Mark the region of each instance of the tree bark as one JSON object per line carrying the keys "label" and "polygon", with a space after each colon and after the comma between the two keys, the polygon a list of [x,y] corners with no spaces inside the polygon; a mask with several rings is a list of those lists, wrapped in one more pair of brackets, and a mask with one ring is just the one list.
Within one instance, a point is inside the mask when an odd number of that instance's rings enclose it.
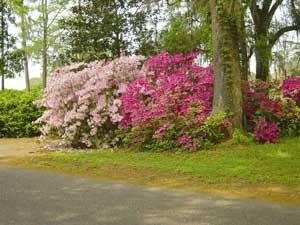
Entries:
{"label": "tree bark", "polygon": [[256,64],[256,78],[261,80],[263,81],[267,81],[269,78],[270,74],[269,70],[271,59],[271,49],[267,44],[264,48],[262,47],[257,47],[255,48]]}
{"label": "tree bark", "polygon": [[212,19],[213,46],[214,70],[215,79],[214,82],[213,109],[213,113],[222,112],[226,112],[230,118],[233,128],[243,129],[243,102],[241,86],[242,74],[239,44],[240,39],[239,34],[241,14],[241,4],[240,0],[232,1],[234,0],[210,0],[210,7]]}
{"label": "tree bark", "polygon": [[24,69],[25,79],[26,89],[29,93],[30,89],[29,72],[28,60],[27,47],[27,36],[26,25],[25,18],[24,5],[24,1],[22,0],[21,4],[22,8],[21,15],[21,29],[22,43],[22,47],[24,51]]}
{"label": "tree bark", "polygon": [[[246,30],[244,16],[247,13],[245,12],[244,11],[242,17],[240,21],[241,26],[240,33],[240,41],[239,39],[240,47],[241,62],[242,76],[242,80],[247,81],[250,74],[249,61],[248,49],[246,35],[247,37]],[[250,54],[251,56],[251,53]]]}
{"label": "tree bark", "polygon": [[[1,72],[0,70],[1,74],[1,90],[4,90],[5,88],[5,76],[4,71],[5,73],[4,68],[4,40],[5,36],[4,38],[5,33],[4,35],[5,25],[4,16],[4,12],[2,11],[1,14]],[[3,7],[4,9],[3,0],[1,0],[1,7],[3,10]]]}
{"label": "tree bark", "polygon": [[42,73],[43,89],[45,89],[47,85],[47,66],[48,60],[47,53],[48,35],[48,19],[47,0],[42,0],[43,14],[43,41],[42,58],[42,66],[43,70]]}

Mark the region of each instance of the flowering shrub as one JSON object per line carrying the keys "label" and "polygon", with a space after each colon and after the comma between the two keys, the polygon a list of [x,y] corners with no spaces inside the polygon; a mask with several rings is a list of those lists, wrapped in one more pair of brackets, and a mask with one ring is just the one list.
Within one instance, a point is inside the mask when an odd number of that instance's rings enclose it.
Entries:
{"label": "flowering shrub", "polygon": [[276,118],[278,118],[282,116],[280,105],[281,100],[280,95],[277,91],[276,87],[278,86],[277,82],[265,82],[258,80],[254,82],[250,82],[244,85],[243,89],[246,97],[244,105],[248,124],[252,129],[255,124],[255,121],[264,116],[268,121],[272,121]]}
{"label": "flowering shrub", "polygon": [[197,55],[196,53],[184,55],[179,54],[174,56],[164,53],[152,58],[145,62],[143,69],[144,77],[136,80],[132,83],[128,85],[128,90],[121,95],[122,105],[122,114],[124,118],[121,123],[126,126],[138,126],[157,118],[170,118],[165,120],[171,120],[180,115],[187,115],[189,107],[199,107],[198,113],[195,116],[201,121],[208,115],[211,110],[212,86],[213,78],[210,72],[210,68],[205,68],[195,65],[193,61]]}
{"label": "flowering shrub", "polygon": [[[194,63],[197,53],[170,55],[165,52],[149,59],[141,67],[142,56],[128,57],[122,57],[108,63],[98,62],[73,64],[57,70],[49,79],[48,86],[45,90],[43,99],[36,103],[47,109],[39,120],[42,125],[42,135],[54,135],[74,147],[102,147],[106,144],[112,145],[120,141],[140,149],[149,149],[166,150],[182,148],[194,151],[228,138],[231,125],[224,114],[217,114],[211,115],[213,90],[212,91],[213,78],[209,67],[202,67]],[[299,78],[290,78],[283,82],[279,88],[279,82],[252,82],[244,85],[245,101],[245,110],[249,129],[253,132],[258,142],[275,143],[280,136],[300,135]]]}
{"label": "flowering shrub", "polygon": [[254,134],[257,141],[263,143],[267,142],[270,143],[275,143],[277,142],[279,137],[278,133],[279,129],[277,123],[269,122],[266,121],[263,117],[256,121],[256,125],[254,129]]}
{"label": "flowering shrub", "polygon": [[123,119],[119,112],[121,101],[119,98],[120,93],[126,89],[126,82],[136,79],[139,73],[139,66],[144,58],[140,56],[133,57],[122,57],[111,62],[106,63],[98,62],[94,62],[87,64],[73,64],[60,69],[53,74],[48,81],[48,85],[44,92],[44,98],[37,103],[47,109],[38,121],[44,124],[42,131],[43,135],[53,134],[61,138],[68,143],[75,147],[88,147],[92,146],[97,147],[106,142],[111,140],[114,136],[114,132],[117,127],[117,123]]}
{"label": "flowering shrub", "polygon": [[298,106],[296,105],[297,97],[296,93],[298,93],[300,89],[297,85],[288,85],[292,81],[286,81],[286,79],[280,87],[278,82],[266,82],[258,81],[250,83],[244,86],[245,100],[245,110],[249,129],[254,132],[257,141],[264,143],[264,142],[273,143],[279,140],[279,134],[282,136],[292,136],[299,135],[300,123],[300,111]]}
{"label": "flowering shrub", "polygon": [[297,104],[300,108],[300,77],[291,77],[293,78],[289,78],[285,80],[284,80],[280,88],[280,89],[283,93],[283,95],[284,97],[293,99]]}
{"label": "flowering shrub", "polygon": [[[198,54],[194,53],[184,55],[180,54],[172,56],[167,53],[162,53],[146,61],[142,69],[143,76],[128,85],[127,90],[121,95],[122,107],[122,113],[123,119],[120,124],[128,131],[127,139],[131,144],[136,143],[142,147],[156,145],[156,148],[165,149],[175,148],[181,146],[191,150],[200,149],[205,141],[217,142],[221,139],[223,130],[218,128],[223,126],[226,128],[227,124],[223,118],[214,124],[208,125],[209,121],[207,118],[211,111],[212,89],[213,77],[209,68],[200,67],[193,62]],[[203,128],[207,127],[210,129],[221,130],[213,135]]]}
{"label": "flowering shrub", "polygon": [[229,137],[228,129],[231,124],[226,118],[224,114],[216,114],[205,119],[202,124],[195,126],[198,122],[194,121],[192,115],[188,116],[178,116],[176,123],[170,123],[162,125],[163,124],[158,118],[155,122],[161,125],[157,125],[154,123],[148,123],[142,126],[136,126],[129,129],[127,131],[124,138],[126,146],[134,147],[135,149],[146,150],[169,150],[186,149],[190,151],[195,151],[217,143]]}

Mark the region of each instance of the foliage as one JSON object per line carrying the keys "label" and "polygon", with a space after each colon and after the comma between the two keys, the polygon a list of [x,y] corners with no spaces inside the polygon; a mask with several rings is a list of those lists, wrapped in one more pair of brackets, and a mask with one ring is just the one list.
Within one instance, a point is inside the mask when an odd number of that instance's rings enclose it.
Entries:
{"label": "foliage", "polygon": [[170,19],[169,28],[162,32],[162,47],[167,51],[173,54],[178,53],[186,53],[198,50],[203,48],[203,43],[208,41],[205,38],[210,37],[210,33],[206,27],[202,26],[197,26],[191,27],[189,26],[191,18],[186,18],[185,16],[177,15]]}
{"label": "foliage", "polygon": [[235,144],[248,144],[252,142],[253,142],[254,139],[252,134],[250,133],[246,133],[238,129],[236,129],[233,131],[232,138],[232,143]]}
{"label": "foliage", "polygon": [[0,58],[0,74],[2,77],[2,89],[4,89],[4,78],[14,78],[16,73],[20,72],[22,69],[23,53],[21,50],[17,50],[15,45],[16,41],[15,37],[9,33],[8,28],[9,24],[15,24],[15,18],[12,12],[11,6],[5,1],[1,1],[0,6],[0,48],[1,53]]}
{"label": "foliage", "polygon": [[200,123],[194,119],[191,113],[190,115],[180,116],[177,115],[176,122],[164,124],[165,121],[161,118],[152,119],[151,123],[144,124],[143,126],[135,126],[126,130],[123,137],[125,146],[144,151],[148,150],[155,151],[175,151],[183,149],[191,151],[195,151],[200,149],[204,149],[229,137],[228,128],[230,125],[229,121],[226,119],[225,114],[216,114],[205,119]]}
{"label": "foliage", "polygon": [[131,54],[138,50],[138,54],[148,55],[146,54],[156,47],[153,45],[151,35],[153,32],[147,24],[151,18],[152,12],[152,7],[144,7],[144,2],[140,0],[130,0],[121,1],[117,0],[101,1],[85,0],[72,7],[72,13],[66,18],[60,20],[60,27],[64,34],[63,40],[67,45],[64,52],[66,59],[74,62],[83,61],[88,62],[96,60],[105,59],[105,60],[119,57],[123,54]]}
{"label": "foliage", "polygon": [[61,138],[66,142],[75,147],[99,147],[104,143],[108,143],[114,138],[114,132],[117,128],[117,122],[121,121],[122,117],[119,113],[119,109],[121,102],[118,95],[126,88],[125,83],[136,78],[139,73],[138,67],[143,59],[140,55],[133,57],[122,57],[107,63],[99,62],[72,64],[58,70],[50,77],[47,87],[44,92],[44,98],[37,103],[47,109],[39,121],[44,124],[42,131],[43,135],[55,135]]}
{"label": "foliage", "polygon": [[36,107],[33,102],[41,97],[41,93],[40,89],[33,89],[31,93],[25,91],[9,90],[5,90],[0,92],[0,137],[30,137],[39,135],[40,131],[38,126],[32,123],[39,118],[42,114],[43,109]]}
{"label": "foliage", "polygon": [[169,4],[167,11],[168,18],[166,26],[162,29],[161,34],[161,41],[162,49],[168,52],[173,54],[180,53],[185,53],[202,50],[201,51],[205,52],[205,57],[211,58],[212,45],[211,41],[212,39],[211,35],[212,33],[208,6],[207,2],[203,1],[196,1],[182,0],[180,1],[172,1],[172,4]]}

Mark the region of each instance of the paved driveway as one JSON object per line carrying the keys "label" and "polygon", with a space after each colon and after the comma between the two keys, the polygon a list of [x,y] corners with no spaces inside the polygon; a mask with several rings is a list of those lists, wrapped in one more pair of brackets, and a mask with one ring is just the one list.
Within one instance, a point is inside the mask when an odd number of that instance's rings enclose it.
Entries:
{"label": "paved driveway", "polygon": [[252,200],[239,200],[181,191],[165,190],[154,188],[101,180],[80,178],[75,176],[61,175],[46,172],[26,170],[6,167],[0,167],[0,225],[127,225],[300,225],[300,207],[274,204]]}

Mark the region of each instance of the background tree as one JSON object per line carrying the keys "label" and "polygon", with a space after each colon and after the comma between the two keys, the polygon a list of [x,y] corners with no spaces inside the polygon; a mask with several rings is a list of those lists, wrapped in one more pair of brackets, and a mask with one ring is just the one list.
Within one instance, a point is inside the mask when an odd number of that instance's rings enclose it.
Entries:
{"label": "background tree", "polygon": [[200,50],[204,51],[210,58],[212,50],[211,35],[211,25],[209,15],[209,11],[208,4],[201,1],[193,1],[188,0],[184,1],[180,1],[174,2],[169,6],[168,13],[169,20],[166,27],[162,32],[162,48],[167,51],[171,53],[185,53],[193,51]]}
{"label": "background tree", "polygon": [[[295,0],[286,0],[288,1],[280,0],[273,1],[271,0],[249,0],[249,6],[252,18],[253,19],[254,31],[255,49],[254,47],[256,62],[256,78],[266,81],[269,77],[269,70],[271,62],[272,53],[272,49],[281,36],[289,31],[293,31],[300,30],[300,15],[299,10],[300,2]],[[287,21],[281,19],[285,23],[281,23],[276,19],[275,14],[281,7],[287,6],[288,3],[289,9],[287,17],[291,18]]]}
{"label": "background tree", "polygon": [[65,11],[70,0],[34,0],[35,6],[33,11],[36,15],[33,22],[33,29],[34,31],[31,36],[32,45],[30,48],[32,53],[37,59],[41,60],[42,68],[42,74],[43,88],[47,87],[46,86],[48,71],[51,67],[53,62],[52,58],[56,58],[53,55],[57,54],[62,47],[63,43],[60,42],[61,32],[57,24],[58,20],[65,16]]}
{"label": "background tree", "polygon": [[0,5],[0,29],[1,27],[0,39],[1,57],[0,62],[1,84],[1,89],[4,90],[5,86],[5,78],[11,78],[15,77],[16,73],[19,73],[22,69],[23,54],[22,51],[16,49],[15,44],[15,37],[9,34],[8,29],[9,23],[15,23],[14,17],[12,13],[12,10],[7,1],[1,0]]}
{"label": "background tree", "polygon": [[13,8],[15,13],[20,19],[19,26],[21,31],[20,35],[21,41],[22,50],[24,55],[23,56],[24,61],[23,62],[24,71],[26,88],[27,91],[30,91],[30,84],[29,79],[30,81],[29,70],[28,60],[29,56],[29,52],[27,47],[28,35],[30,28],[29,19],[30,19],[29,15],[28,17],[29,7],[25,5],[24,0],[10,0],[10,3]]}
{"label": "background tree", "polygon": [[290,76],[295,76],[300,75],[300,47],[299,43],[292,41],[288,41],[288,38],[283,39],[285,40],[280,40],[277,45],[276,49],[273,53],[272,58],[272,65],[274,69],[275,77],[275,79],[281,80],[285,79]]}
{"label": "background tree", "polygon": [[128,55],[137,52],[142,54],[144,50],[149,50],[149,48],[155,48],[151,36],[151,32],[147,23],[149,22],[152,10],[151,7],[141,0],[105,0],[101,1],[87,0],[82,0],[72,7],[72,14],[60,21],[60,28],[64,30],[64,36],[63,41],[67,44],[63,58],[71,58],[71,61],[90,61],[100,59],[106,59],[118,57],[122,54]]}

